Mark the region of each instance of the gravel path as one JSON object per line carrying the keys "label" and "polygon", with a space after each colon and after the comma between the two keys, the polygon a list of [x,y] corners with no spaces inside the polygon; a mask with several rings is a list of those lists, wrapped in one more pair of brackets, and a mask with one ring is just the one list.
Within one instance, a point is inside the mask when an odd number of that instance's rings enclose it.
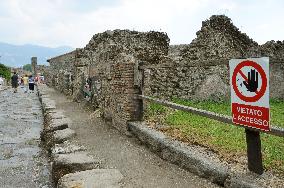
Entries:
{"label": "gravel path", "polygon": [[45,156],[39,145],[40,140],[39,138],[42,127],[43,121],[40,104],[38,98],[35,93],[25,93],[19,88],[19,93],[13,93],[11,89],[0,91],[0,187],[10,188],[15,188],[19,187],[23,188],[32,187],[51,187],[49,176],[48,162],[44,156]]}
{"label": "gravel path", "polygon": [[218,187],[217,185],[213,184],[206,180],[198,177],[197,176],[163,160],[151,152],[144,146],[140,144],[136,139],[123,135],[115,129],[110,126],[105,124],[102,120],[91,115],[91,113],[82,108],[83,105],[79,103],[75,103],[67,99],[63,94],[51,89],[48,93],[51,99],[55,100],[57,109],[65,110],[65,115],[71,119],[72,123],[69,127],[74,130],[75,130],[77,135],[73,141],[81,144],[86,147],[88,152],[102,161],[102,166],[105,168],[114,168],[119,170],[125,177],[125,187],[133,187],[137,188],[142,187],[161,187],[165,188],[182,187],[193,188],[200,187],[198,188],[209,187]]}

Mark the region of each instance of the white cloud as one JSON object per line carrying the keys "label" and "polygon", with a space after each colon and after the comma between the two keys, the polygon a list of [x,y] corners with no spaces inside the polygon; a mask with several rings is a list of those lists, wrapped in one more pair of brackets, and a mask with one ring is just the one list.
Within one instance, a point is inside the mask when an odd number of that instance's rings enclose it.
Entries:
{"label": "white cloud", "polygon": [[[0,0],[0,41],[18,44],[30,43],[50,46],[69,45],[76,47],[81,47],[85,46],[94,34],[111,29],[132,29],[142,31],[154,30],[167,32],[170,38],[172,43],[190,43],[195,36],[195,32],[200,29],[202,21],[213,14],[224,14],[229,15],[237,26],[239,25],[251,34],[255,27],[251,27],[257,20],[261,20],[263,15],[262,11],[267,9],[266,5],[262,5],[261,1],[253,1],[250,3],[231,0],[126,0],[108,0],[103,4],[98,1],[60,0]],[[262,28],[262,31],[258,31],[257,38],[265,34],[265,39],[269,38],[268,28]],[[248,9],[253,7],[261,13],[254,17],[255,12],[248,12]],[[269,27],[278,27],[278,30],[283,31],[283,26],[274,24]],[[273,9],[273,5],[279,9],[279,1],[274,3],[269,4]],[[276,20],[282,18],[284,13],[279,13],[280,15],[272,17]],[[256,23],[260,25],[270,24],[268,19],[265,23]],[[256,38],[259,42],[263,39]],[[274,34],[280,37],[280,34]]]}

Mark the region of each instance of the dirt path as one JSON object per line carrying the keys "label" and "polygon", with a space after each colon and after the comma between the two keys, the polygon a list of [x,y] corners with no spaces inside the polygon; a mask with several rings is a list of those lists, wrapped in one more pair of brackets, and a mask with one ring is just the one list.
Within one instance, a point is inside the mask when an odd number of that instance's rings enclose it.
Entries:
{"label": "dirt path", "polygon": [[207,187],[217,187],[217,186],[182,169],[161,159],[150,151],[144,146],[139,144],[139,143],[135,138],[131,138],[123,135],[115,129],[107,125],[99,118],[94,118],[90,119],[91,112],[85,111],[80,103],[75,103],[68,99],[62,94],[53,90],[49,91],[50,98],[56,101],[56,107],[65,111],[65,115],[71,119],[72,123],[69,127],[77,132],[75,140],[86,147],[88,152],[102,161],[102,168],[118,168],[125,178],[125,187],[156,187],[170,188],[177,187],[198,188]]}

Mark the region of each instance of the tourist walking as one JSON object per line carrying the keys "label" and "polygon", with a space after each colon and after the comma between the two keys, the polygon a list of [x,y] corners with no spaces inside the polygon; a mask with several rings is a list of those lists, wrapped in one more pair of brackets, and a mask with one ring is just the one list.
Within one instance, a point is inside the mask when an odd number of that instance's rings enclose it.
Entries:
{"label": "tourist walking", "polygon": [[23,78],[24,91],[26,94],[28,90],[29,80],[29,79],[27,75],[26,74]]}
{"label": "tourist walking", "polygon": [[28,80],[29,84],[29,89],[33,94],[34,90],[34,77],[31,75],[30,75]]}
{"label": "tourist walking", "polygon": [[1,88],[2,87],[4,83],[4,78],[3,80],[2,76],[0,76],[0,90]]}
{"label": "tourist walking", "polygon": [[18,83],[18,76],[15,71],[14,74],[11,78],[12,89],[13,88],[14,89],[14,93],[18,92],[17,91]]}

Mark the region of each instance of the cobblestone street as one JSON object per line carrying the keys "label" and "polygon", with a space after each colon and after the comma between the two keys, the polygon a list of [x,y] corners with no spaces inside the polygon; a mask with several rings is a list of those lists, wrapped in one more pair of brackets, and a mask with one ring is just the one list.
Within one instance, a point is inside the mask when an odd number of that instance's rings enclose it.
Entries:
{"label": "cobblestone street", "polygon": [[18,93],[13,93],[11,89],[0,91],[0,187],[10,188],[11,187],[51,187],[49,176],[48,162],[42,150],[39,146],[40,142],[40,134],[43,124],[43,119],[41,111],[40,103],[36,94],[37,93],[24,93],[23,88],[18,88]]}

